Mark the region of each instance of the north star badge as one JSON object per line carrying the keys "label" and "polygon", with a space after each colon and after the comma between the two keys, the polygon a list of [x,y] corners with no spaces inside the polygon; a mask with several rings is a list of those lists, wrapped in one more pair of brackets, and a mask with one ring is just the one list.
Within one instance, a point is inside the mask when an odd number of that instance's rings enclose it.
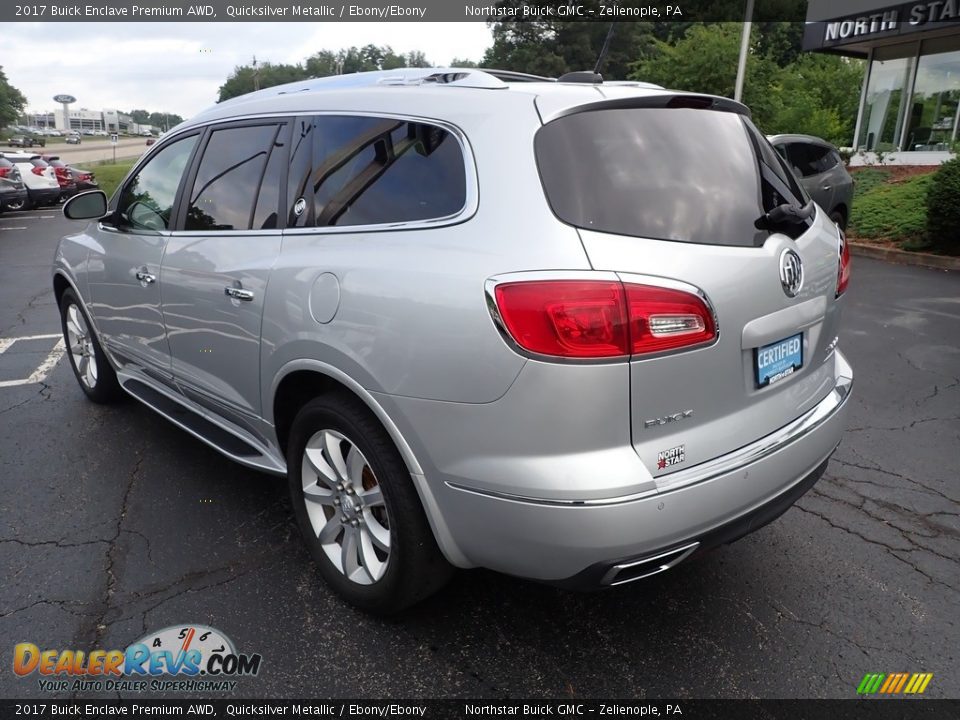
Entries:
{"label": "north star badge", "polygon": [[662,470],[666,468],[683,462],[685,458],[685,445],[680,445],[669,449],[658,452],[658,470]]}

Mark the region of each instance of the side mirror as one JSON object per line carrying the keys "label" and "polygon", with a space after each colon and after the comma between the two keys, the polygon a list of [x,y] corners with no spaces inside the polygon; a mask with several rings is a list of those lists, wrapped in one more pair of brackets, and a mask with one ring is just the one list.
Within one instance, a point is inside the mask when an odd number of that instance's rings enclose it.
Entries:
{"label": "side mirror", "polygon": [[66,201],[63,207],[63,214],[67,219],[76,220],[85,220],[102,218],[108,214],[108,203],[105,193],[99,189],[78,194]]}

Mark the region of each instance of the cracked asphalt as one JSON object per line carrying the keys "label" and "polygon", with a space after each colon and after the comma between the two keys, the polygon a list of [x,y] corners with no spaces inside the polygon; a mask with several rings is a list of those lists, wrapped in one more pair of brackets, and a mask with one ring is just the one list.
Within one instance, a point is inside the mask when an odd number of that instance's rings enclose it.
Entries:
{"label": "cracked asphalt", "polygon": [[[376,620],[346,607],[326,590],[293,529],[283,481],[238,467],[133,401],[107,408],[87,403],[63,359],[42,384],[0,388],[0,658],[0,697],[40,697],[35,677],[20,680],[10,670],[14,643],[30,641],[44,648],[121,649],[148,631],[185,623],[204,623],[224,631],[242,651],[263,654],[261,674],[240,684],[242,697],[725,697],[851,697],[866,672],[934,672],[927,697],[960,697],[960,611],[960,275],[855,259],[841,342],[857,373],[850,427],[823,480],[779,521],[732,545],[646,582],[604,593],[574,594],[481,571],[461,572],[444,592],[399,618]],[[1,232],[13,215],[0,216],[0,338],[60,332],[48,270],[57,238],[70,228],[61,218],[20,220],[26,231]],[[0,381],[40,363],[55,341],[14,344],[0,358]]]}

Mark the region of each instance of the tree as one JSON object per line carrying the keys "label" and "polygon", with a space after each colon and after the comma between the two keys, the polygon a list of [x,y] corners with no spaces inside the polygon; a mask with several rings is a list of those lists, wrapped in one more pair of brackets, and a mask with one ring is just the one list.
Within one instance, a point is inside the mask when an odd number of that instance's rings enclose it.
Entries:
{"label": "tree", "polygon": [[[765,34],[760,26],[755,27],[751,39],[745,78],[743,101],[752,111],[754,121],[765,133],[804,133],[818,136],[843,146],[851,141],[864,67],[862,62],[818,54],[794,54],[795,30],[792,23],[770,23],[769,33]],[[634,64],[632,78],[654,82],[675,89],[733,97],[742,26],[733,22],[691,25],[683,37],[674,42],[656,41],[650,56]]]}
{"label": "tree", "polygon": [[149,111],[142,109],[130,110],[129,114],[134,122],[140,124],[144,124],[149,122]]}
{"label": "tree", "polygon": [[23,111],[26,105],[27,101],[26,97],[16,88],[9,83],[1,65],[0,68],[0,127],[5,127],[14,123]]}
{"label": "tree", "polygon": [[[538,19],[534,20],[492,22],[493,45],[489,48],[480,64],[485,67],[556,77],[570,71],[593,70],[612,24],[605,22],[583,22]],[[645,56],[652,47],[654,39],[654,24],[645,22],[617,22],[601,72],[608,79],[626,79],[632,63]],[[604,3],[600,0],[585,0],[581,4],[585,9],[597,12]],[[498,7],[521,7],[521,0],[503,0]],[[566,7],[569,2],[552,0],[541,4],[557,8]]]}
{"label": "tree", "polygon": [[258,85],[261,89],[305,79],[309,76],[302,65],[276,64],[265,62],[255,68],[251,66],[237,66],[233,73],[219,89],[218,102],[254,91]]}
{"label": "tree", "polygon": [[448,67],[461,68],[477,68],[479,64],[475,61],[466,59],[458,58],[453,58],[449,63]]}
{"label": "tree", "polygon": [[425,55],[422,51],[415,50],[409,52],[405,55],[406,67],[415,68],[424,68],[433,67],[432,63],[428,61]]}

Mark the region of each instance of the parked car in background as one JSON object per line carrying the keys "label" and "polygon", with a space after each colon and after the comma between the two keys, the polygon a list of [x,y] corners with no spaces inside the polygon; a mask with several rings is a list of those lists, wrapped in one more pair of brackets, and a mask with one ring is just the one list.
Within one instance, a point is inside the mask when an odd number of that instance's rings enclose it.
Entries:
{"label": "parked car in background", "polygon": [[98,189],[99,185],[93,171],[86,170],[71,166],[70,167],[77,185],[77,192],[94,189]]}
{"label": "parked car in background", "polygon": [[62,191],[55,170],[38,155],[27,153],[4,153],[4,157],[16,165],[19,171],[27,190],[28,196],[27,204],[23,209],[59,203]]}
{"label": "parked car in background", "polygon": [[[60,240],[52,278],[69,360],[81,390],[96,403],[127,393],[239,463],[287,477],[291,504],[305,543],[331,588],[359,607],[376,612],[397,612],[443,586],[453,566],[485,568],[573,588],[602,588],[641,580],[757,529],[779,516],[820,479],[845,430],[854,373],[837,344],[850,268],[848,247],[836,225],[809,198],[739,102],[636,83],[504,82],[494,74],[475,69],[412,68],[303,81],[224,101],[177,127],[140,158],[109,203],[102,191],[85,192],[66,202],[64,216],[86,221]],[[788,565],[792,548],[768,543],[767,551]],[[754,577],[750,566],[730,577]]]}
{"label": "parked car in background", "polygon": [[81,137],[80,133],[75,132],[68,134],[65,138],[65,142],[68,144],[77,144],[77,145],[81,144]]}
{"label": "parked car in background", "polygon": [[151,146],[156,143],[156,139],[152,137],[148,137],[146,141],[146,146]]}
{"label": "parked car in background", "polygon": [[26,207],[28,200],[28,194],[19,169],[15,164],[5,157],[0,156],[0,212],[20,210]]}
{"label": "parked car in background", "polygon": [[13,147],[29,148],[34,147],[44,147],[46,144],[46,138],[39,135],[26,134],[12,137],[7,140],[7,145]]}
{"label": "parked car in background", "polygon": [[50,165],[53,169],[61,189],[61,194],[59,198],[61,202],[74,195],[78,192],[78,187],[71,168],[57,156],[42,155],[42,159]]}
{"label": "parked car in background", "polygon": [[819,206],[824,209],[835,223],[845,230],[851,208],[854,190],[854,181],[848,172],[837,148],[825,140],[813,136],[784,134],[770,137],[770,142],[791,167],[806,191]]}

